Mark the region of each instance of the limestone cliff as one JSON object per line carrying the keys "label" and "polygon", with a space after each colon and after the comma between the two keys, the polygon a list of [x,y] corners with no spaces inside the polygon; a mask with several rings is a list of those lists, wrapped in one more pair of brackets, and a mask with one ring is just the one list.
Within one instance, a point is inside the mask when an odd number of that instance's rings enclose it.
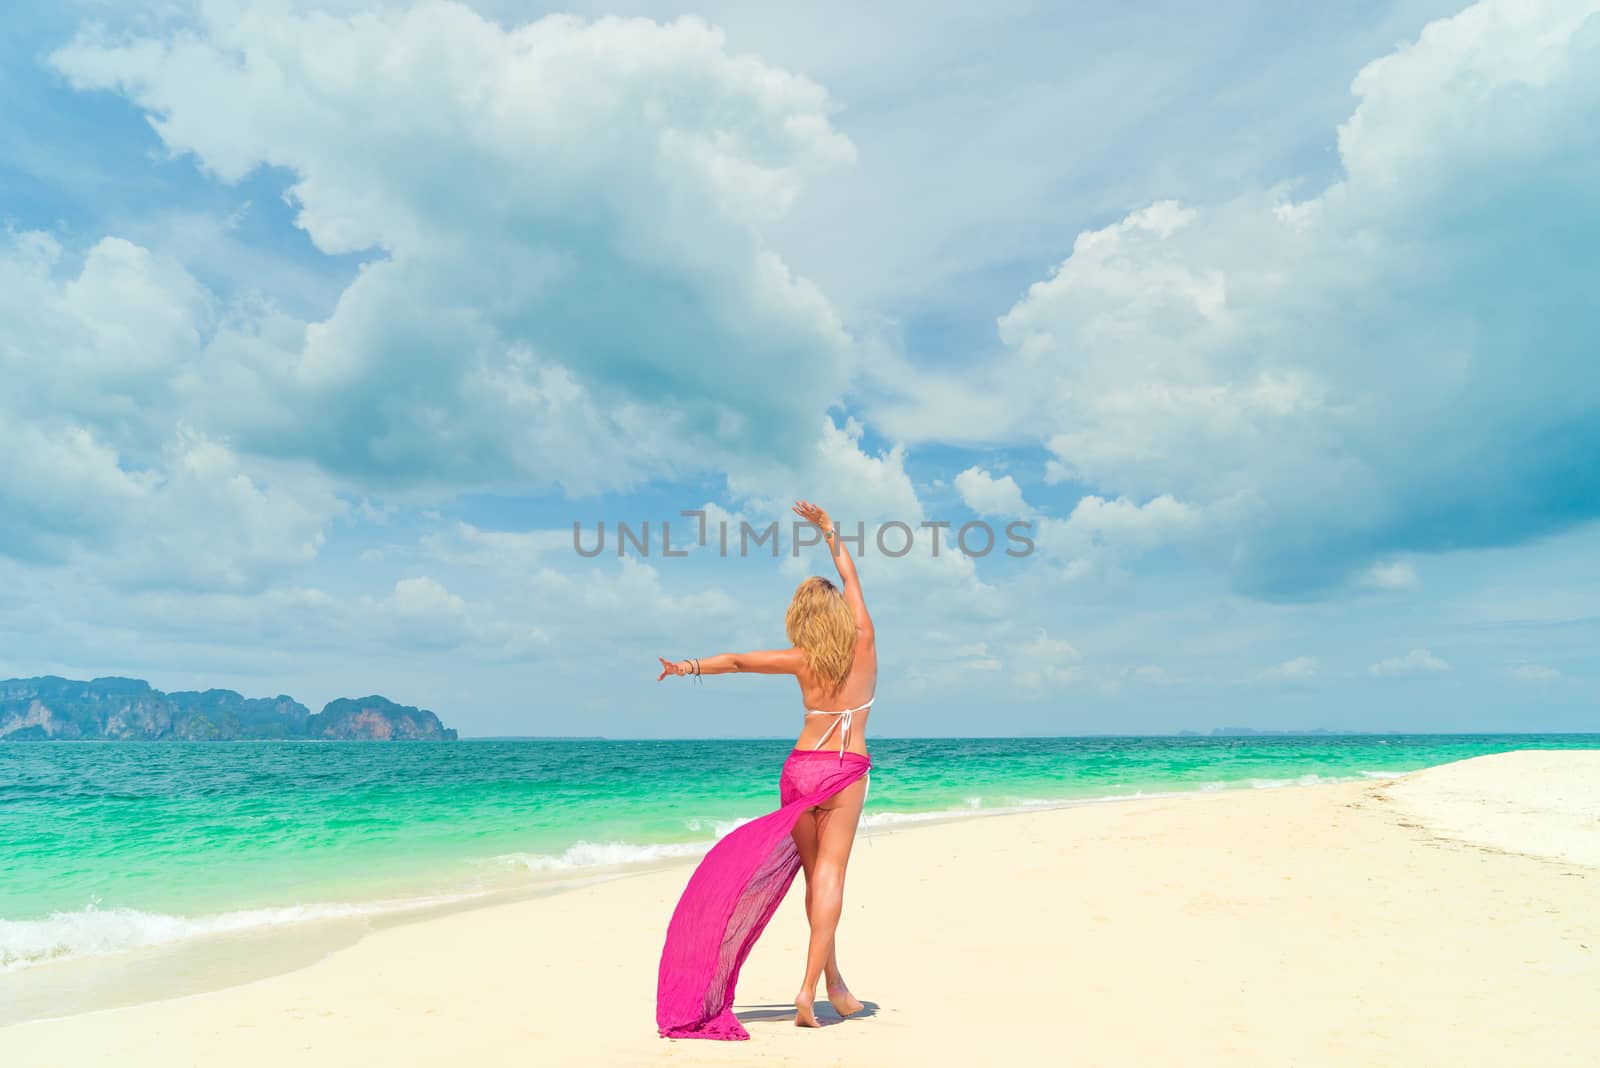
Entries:
{"label": "limestone cliff", "polygon": [[315,716],[304,705],[285,695],[269,698],[246,698],[234,691],[218,689],[164,693],[137,679],[106,677],[83,681],[47,676],[0,681],[0,741],[71,740],[218,741],[262,739],[454,740],[457,732],[443,726],[434,712],[399,705],[380,696],[332,701]]}

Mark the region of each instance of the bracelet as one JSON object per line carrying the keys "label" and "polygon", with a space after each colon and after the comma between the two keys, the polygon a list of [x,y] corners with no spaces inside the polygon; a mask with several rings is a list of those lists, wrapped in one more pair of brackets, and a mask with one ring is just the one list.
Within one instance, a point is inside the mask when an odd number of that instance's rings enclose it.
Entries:
{"label": "bracelet", "polygon": [[693,674],[698,678],[701,674],[701,670],[698,658],[691,658],[693,661]]}

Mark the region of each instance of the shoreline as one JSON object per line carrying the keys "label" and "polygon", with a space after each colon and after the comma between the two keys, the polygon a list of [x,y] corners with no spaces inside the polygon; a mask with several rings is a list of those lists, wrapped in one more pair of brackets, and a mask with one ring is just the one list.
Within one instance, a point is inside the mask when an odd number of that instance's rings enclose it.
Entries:
{"label": "shoreline", "polygon": [[[0,747],[0,764],[21,778],[20,805],[0,813],[0,843],[17,853],[6,879],[0,921],[0,1006],[6,1005],[5,976],[189,943],[242,929],[292,927],[307,920],[414,911],[431,900],[493,899],[558,880],[653,869],[702,854],[732,827],[771,808],[765,764],[774,747],[742,742],[606,745],[570,741],[546,745],[498,744],[467,760],[463,748],[360,745],[286,748],[247,743],[187,746],[159,761],[178,774],[172,793],[139,804],[143,743],[72,746]],[[958,761],[947,745],[880,737],[872,748],[885,776],[868,801],[862,830],[1138,799],[1383,777],[1513,746],[1594,747],[1588,736],[1562,735],[1299,738],[1202,738],[969,740]],[[102,785],[110,798],[85,808],[28,801],[62,774]],[[216,774],[238,776],[244,792],[218,803],[204,786]],[[361,785],[374,780],[396,784],[368,798]],[[565,791],[572,804],[546,805],[548,790]]]}
{"label": "shoreline", "polygon": [[[0,973],[0,1028],[36,1022],[67,1020],[90,1013],[127,1008],[210,993],[295,973],[356,945],[375,933],[467,912],[517,904],[571,892],[604,882],[648,874],[678,866],[678,860],[641,870],[578,874],[542,884],[463,895],[453,900],[401,905],[391,910],[302,920],[212,933],[106,954],[88,954]],[[43,1014],[31,1006],[59,1006],[64,997],[81,999],[70,1011]]]}
{"label": "shoreline", "polygon": [[[477,890],[449,889],[408,897],[263,906],[189,916],[140,911],[143,915],[200,924],[254,912],[273,913],[307,909],[327,914],[201,932],[147,945],[70,955],[0,968],[0,1027],[200,994],[273,977],[306,967],[379,931],[456,913],[495,907],[581,889],[592,884],[673,870],[695,864],[719,838],[689,843],[643,843],[636,848],[694,846],[693,851],[616,864],[587,865],[545,872],[530,868],[526,883]],[[1009,806],[866,814],[857,841],[892,833],[985,819],[1152,801],[1195,799],[1225,794],[1319,788],[1386,781],[1417,772],[1362,771],[1352,776],[1324,777],[1313,772],[1291,779],[1211,780],[1192,789],[1154,790],[1027,802]],[[77,999],[70,1011],[43,1016],[28,1005],[55,1005]]]}

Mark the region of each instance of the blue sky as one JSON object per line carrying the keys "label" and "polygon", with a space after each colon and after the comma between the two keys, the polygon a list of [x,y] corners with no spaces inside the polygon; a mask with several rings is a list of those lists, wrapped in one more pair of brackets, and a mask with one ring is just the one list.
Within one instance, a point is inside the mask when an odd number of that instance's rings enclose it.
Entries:
{"label": "blue sky", "polygon": [[657,685],[653,658],[780,645],[787,594],[827,558],[578,557],[570,526],[675,521],[686,508],[765,526],[796,496],[819,501],[845,523],[1033,522],[1037,550],[1024,558],[865,554],[861,566],[884,657],[874,730],[891,734],[1138,732],[1220,727],[1539,731],[1599,728],[1600,364],[1597,342],[1600,2],[1354,3],[1286,16],[1280,4],[989,4],[981,16],[951,5],[578,5],[183,0],[151,6],[84,0],[0,16],[0,373],[0,674],[137,675],[167,689],[214,685],[321,702],[371,691],[432,708],[467,734],[782,735],[795,728],[798,694],[769,678]]}

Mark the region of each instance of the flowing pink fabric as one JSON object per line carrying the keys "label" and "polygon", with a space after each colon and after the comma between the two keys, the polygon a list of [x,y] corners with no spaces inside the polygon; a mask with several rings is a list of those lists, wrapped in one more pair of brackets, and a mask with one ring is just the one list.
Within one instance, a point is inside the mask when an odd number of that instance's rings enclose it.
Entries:
{"label": "flowing pink fabric", "polygon": [[787,892],[802,864],[790,832],[801,815],[867,775],[871,762],[860,754],[796,749],[786,759],[780,780],[780,808],[733,830],[714,845],[694,871],[669,923],[658,974],[657,1023],[663,1037],[744,1040],[750,1036],[731,1011],[739,971],[753,946]]}

